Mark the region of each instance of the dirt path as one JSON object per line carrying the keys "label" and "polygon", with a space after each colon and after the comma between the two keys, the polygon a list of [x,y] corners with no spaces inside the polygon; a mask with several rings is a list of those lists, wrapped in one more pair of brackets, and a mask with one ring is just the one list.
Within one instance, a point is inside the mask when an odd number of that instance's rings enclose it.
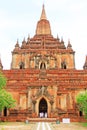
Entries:
{"label": "dirt path", "polygon": [[54,123],[40,122],[36,123],[22,124],[18,125],[14,123],[15,124],[9,125],[0,125],[0,130],[87,130],[87,127],[83,127],[78,123],[72,123],[66,124],[62,123],[58,124]]}
{"label": "dirt path", "polygon": [[51,127],[54,128],[51,130],[87,130],[87,127],[84,127],[77,123],[68,123],[70,124],[61,123],[59,124],[51,123]]}
{"label": "dirt path", "polygon": [[35,129],[34,128],[36,125],[36,123],[22,124],[21,123],[17,125],[17,123],[15,124],[14,122],[13,124],[9,125],[11,124],[5,125],[0,125],[0,130],[37,130]]}
{"label": "dirt path", "polygon": [[36,130],[52,130],[50,124],[46,122],[39,122],[37,126]]}

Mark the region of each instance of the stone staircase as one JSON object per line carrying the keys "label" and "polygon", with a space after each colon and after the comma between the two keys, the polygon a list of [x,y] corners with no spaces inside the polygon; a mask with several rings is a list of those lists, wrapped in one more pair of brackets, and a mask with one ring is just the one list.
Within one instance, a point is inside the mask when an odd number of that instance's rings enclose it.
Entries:
{"label": "stone staircase", "polygon": [[29,121],[34,122],[56,122],[56,118],[29,118]]}
{"label": "stone staircase", "polygon": [[55,122],[56,120],[56,118],[29,118],[25,117],[21,116],[23,117],[19,116],[11,117],[13,116],[8,116],[6,117],[1,117],[0,120],[4,122],[6,121],[15,122],[26,122],[27,119],[29,122]]}

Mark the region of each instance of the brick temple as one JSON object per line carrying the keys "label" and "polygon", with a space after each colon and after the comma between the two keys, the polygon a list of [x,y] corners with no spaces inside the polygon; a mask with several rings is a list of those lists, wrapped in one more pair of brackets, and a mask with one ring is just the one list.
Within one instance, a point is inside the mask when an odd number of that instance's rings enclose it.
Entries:
{"label": "brick temple", "polygon": [[72,120],[76,120],[82,118],[84,114],[80,111],[78,109],[76,101],[76,97],[78,93],[85,92],[87,89],[87,56],[83,67],[83,70],[77,70],[75,67],[75,52],[72,48],[70,41],[69,40],[66,47],[62,38],[60,41],[60,39],[57,35],[56,39],[52,34],[50,23],[46,16],[44,5],[43,6],[41,16],[38,22],[37,23],[35,34],[32,38],[28,37],[27,40],[23,39],[21,46],[20,46],[18,40],[12,52],[11,70],[3,70],[3,66],[0,60],[0,68],[1,70],[7,78],[7,88],[6,86],[7,91],[11,92],[11,93],[16,101],[16,105],[14,109],[9,109],[5,108],[2,112],[2,116],[7,120],[14,121],[22,121],[26,119],[27,118],[32,119],[39,118],[58,118],[62,119],[64,117],[68,117]]}

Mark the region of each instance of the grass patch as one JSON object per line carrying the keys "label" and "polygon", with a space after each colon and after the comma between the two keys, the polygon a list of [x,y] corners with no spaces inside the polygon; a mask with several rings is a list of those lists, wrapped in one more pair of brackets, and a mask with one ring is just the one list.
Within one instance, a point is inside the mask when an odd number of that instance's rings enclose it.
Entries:
{"label": "grass patch", "polygon": [[82,122],[80,123],[78,122],[74,124],[81,126],[86,127],[87,127],[87,122],[83,123]]}
{"label": "grass patch", "polygon": [[0,125],[12,125],[10,126],[15,125],[24,125],[26,123],[22,122],[0,122]]}
{"label": "grass patch", "polygon": [[17,126],[22,125],[26,126],[27,125],[32,125],[36,123],[34,122],[30,122],[27,124],[24,122],[1,122],[0,120],[0,125],[6,126],[4,125],[9,126],[15,126],[13,125]]}
{"label": "grass patch", "polygon": [[86,123],[82,123],[82,127],[83,126],[87,127],[87,121]]}
{"label": "grass patch", "polygon": [[5,122],[0,122],[0,125],[7,125],[9,123]]}

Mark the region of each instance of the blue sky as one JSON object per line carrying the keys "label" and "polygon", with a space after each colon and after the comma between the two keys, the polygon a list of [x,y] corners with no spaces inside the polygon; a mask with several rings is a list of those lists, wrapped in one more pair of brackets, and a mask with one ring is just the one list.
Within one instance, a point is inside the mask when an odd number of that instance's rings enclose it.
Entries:
{"label": "blue sky", "polygon": [[60,40],[62,36],[63,37],[66,47],[68,43],[68,39],[70,39],[72,46],[73,50],[76,52],[75,55],[75,63],[76,69],[82,69],[85,61],[85,57],[87,54],[87,0],[14,0],[0,0],[0,55],[4,69],[10,69],[10,66],[12,58],[11,53],[14,48],[15,45],[18,38],[20,44],[21,46],[21,43],[24,38],[24,36],[26,40],[29,34],[31,38],[32,37],[35,35],[35,31],[37,22],[40,18],[43,2],[45,5],[45,7],[47,18],[50,22],[52,33],[54,37],[58,37],[57,36],[58,33]]}

